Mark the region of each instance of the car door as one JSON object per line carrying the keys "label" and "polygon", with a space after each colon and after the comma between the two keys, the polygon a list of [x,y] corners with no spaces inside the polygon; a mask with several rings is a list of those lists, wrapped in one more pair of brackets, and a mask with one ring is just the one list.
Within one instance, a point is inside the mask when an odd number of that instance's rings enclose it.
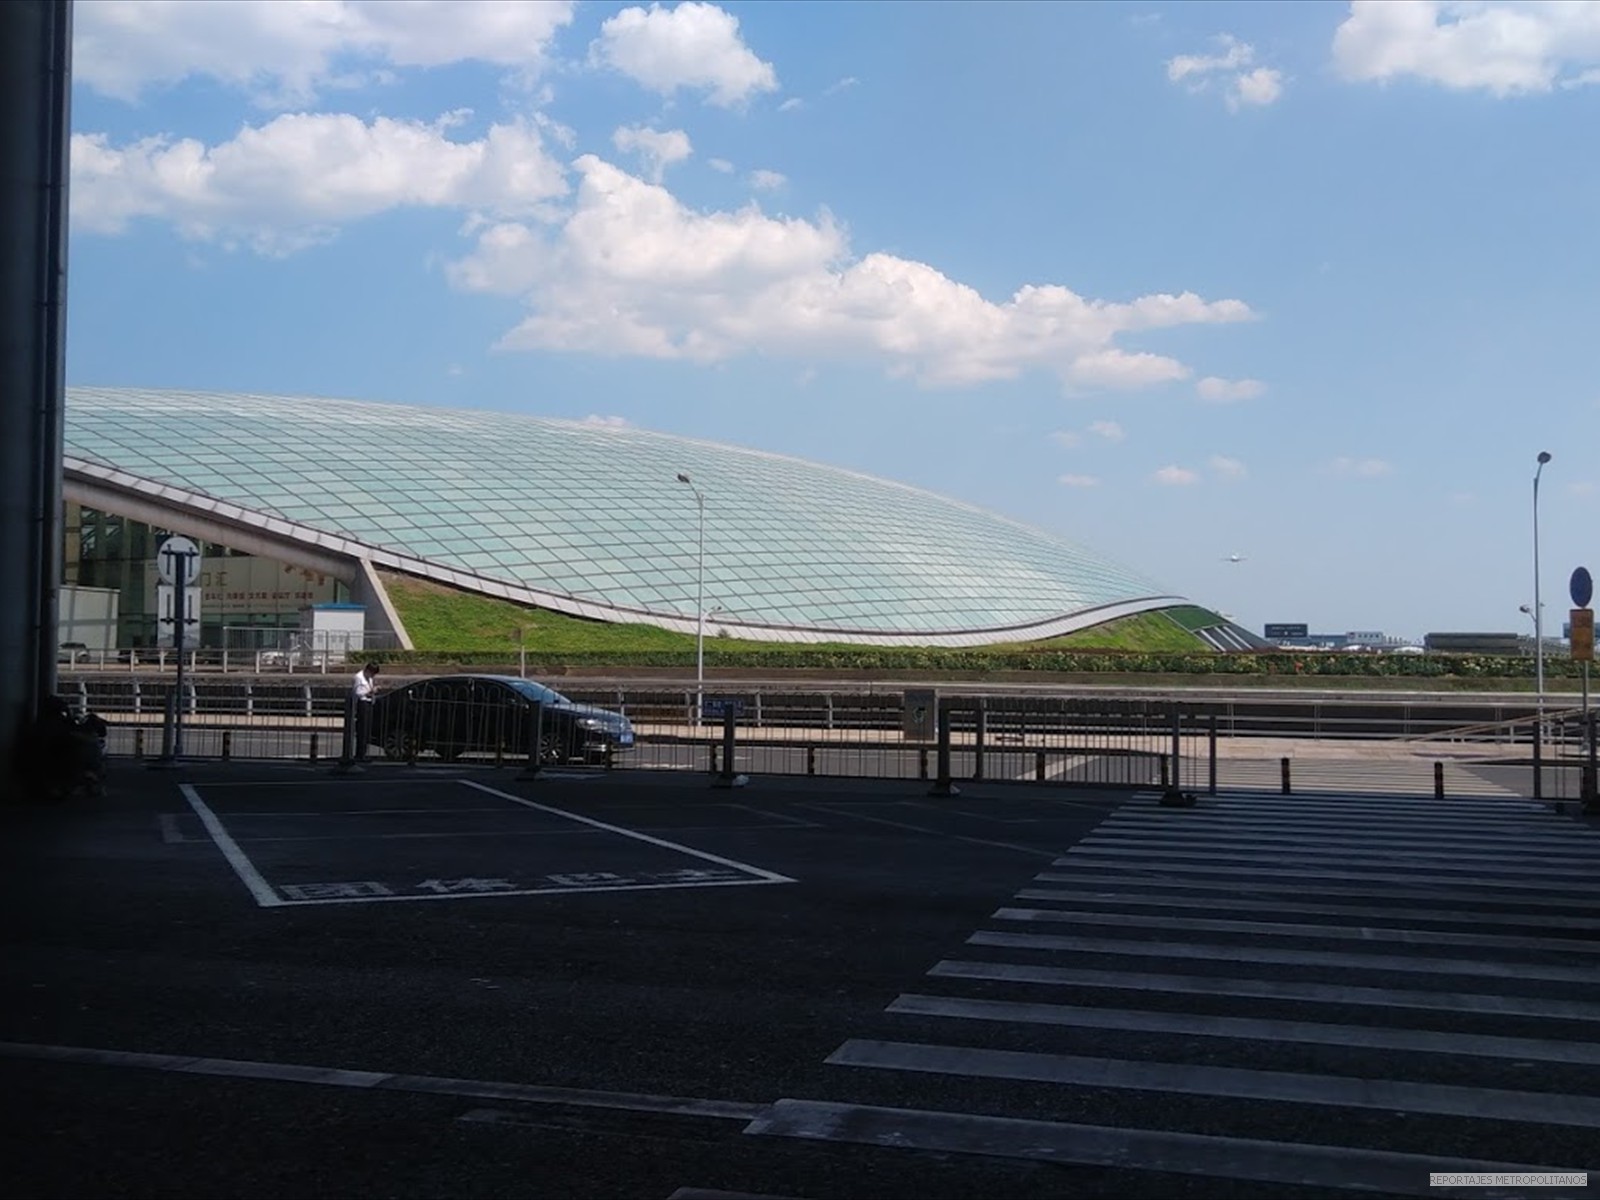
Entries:
{"label": "car door", "polygon": [[430,681],[425,686],[425,706],[427,713],[424,723],[427,744],[443,758],[453,759],[471,747],[471,688],[469,680],[448,677]]}
{"label": "car door", "polygon": [[517,713],[517,698],[511,688],[493,679],[477,679],[472,681],[472,690],[470,743],[473,749],[515,754],[524,748],[526,742],[519,739]]}

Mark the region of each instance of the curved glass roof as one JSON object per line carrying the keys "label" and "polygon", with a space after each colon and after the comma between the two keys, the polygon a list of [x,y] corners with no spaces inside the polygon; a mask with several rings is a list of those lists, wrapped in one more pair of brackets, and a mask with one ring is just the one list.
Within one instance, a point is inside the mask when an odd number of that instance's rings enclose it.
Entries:
{"label": "curved glass roof", "polygon": [[65,468],[183,497],[213,512],[218,503],[278,528],[284,521],[385,564],[580,614],[693,629],[698,611],[699,493],[704,497],[703,593],[707,624],[740,636],[787,640],[902,641],[969,645],[1067,631],[1126,613],[1183,602],[1150,581],[1090,551],[999,516],[907,486],[795,459],[640,430],[506,413],[278,396],[78,387],[67,390]]}

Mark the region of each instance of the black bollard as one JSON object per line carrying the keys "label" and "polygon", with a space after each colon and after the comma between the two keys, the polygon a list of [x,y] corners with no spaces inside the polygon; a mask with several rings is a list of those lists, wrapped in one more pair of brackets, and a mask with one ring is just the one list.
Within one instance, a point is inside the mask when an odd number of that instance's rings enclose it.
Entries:
{"label": "black bollard", "polygon": [[951,760],[951,734],[952,714],[950,709],[941,706],[937,713],[938,731],[936,766],[937,777],[928,795],[939,796],[959,795],[959,789],[953,784]]}

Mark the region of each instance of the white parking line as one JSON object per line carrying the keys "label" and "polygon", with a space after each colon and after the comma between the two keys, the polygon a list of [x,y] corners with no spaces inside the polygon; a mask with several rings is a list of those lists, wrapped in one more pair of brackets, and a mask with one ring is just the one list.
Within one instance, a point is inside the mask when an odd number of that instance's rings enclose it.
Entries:
{"label": "white parking line", "polygon": [[211,1058],[54,1045],[0,1042],[0,1057],[140,1069],[230,1078],[259,1079],[378,1091],[393,1091],[705,1117],[742,1121],[753,1120],[768,1111],[764,1104],[442,1077],[374,1072],[297,1064]]}
{"label": "white parking line", "polygon": [[224,856],[261,907],[281,907],[285,902],[267,882],[229,834],[215,814],[205,805],[192,785],[185,783],[179,785],[181,791]]}
{"label": "white parking line", "polygon": [[794,879],[771,871],[663,839],[519,797],[471,780],[460,780],[467,786],[529,808],[555,815],[619,835],[742,871],[769,883],[794,883]]}
{"label": "white parking line", "polygon": [[[791,877],[678,843],[535,802],[465,779],[454,780],[484,793],[588,827],[563,832],[585,834],[610,833],[715,864],[740,874],[741,878],[718,877],[715,871],[648,872],[630,877],[607,873],[581,882],[556,878],[559,886],[518,886],[506,880],[456,880],[463,887],[439,886],[425,892],[398,893],[383,881],[366,880],[285,885],[281,891],[269,884],[214,812],[204,803],[194,785],[180,784],[180,789],[224,857],[261,907],[294,907],[320,905],[480,898],[486,896],[567,895],[578,893],[659,890],[794,883]],[[336,836],[311,835],[293,838],[245,839],[259,841],[301,841],[344,840]],[[422,835],[398,834],[363,836],[447,838],[458,835],[447,833]],[[481,836],[508,836],[497,832]]]}

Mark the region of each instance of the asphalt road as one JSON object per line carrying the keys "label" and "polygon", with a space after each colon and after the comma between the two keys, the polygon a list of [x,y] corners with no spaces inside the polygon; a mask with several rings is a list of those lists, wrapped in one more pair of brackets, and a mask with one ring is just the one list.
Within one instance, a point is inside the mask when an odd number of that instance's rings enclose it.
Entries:
{"label": "asphalt road", "polygon": [[1162,809],[1149,794],[974,784],[945,799],[916,784],[762,778],[741,789],[713,789],[702,775],[469,770],[375,766],[354,776],[306,766],[119,768],[104,801],[0,812],[7,938],[0,966],[0,1064],[11,1098],[4,1157],[14,1193],[32,1196],[642,1197],[1282,1197],[1528,1193],[1429,1188],[1427,1170],[1599,1167],[1592,1130],[1600,1121],[1600,918],[1592,904],[1600,831],[1519,799],[1277,798],[1228,793],[1190,810]]}

